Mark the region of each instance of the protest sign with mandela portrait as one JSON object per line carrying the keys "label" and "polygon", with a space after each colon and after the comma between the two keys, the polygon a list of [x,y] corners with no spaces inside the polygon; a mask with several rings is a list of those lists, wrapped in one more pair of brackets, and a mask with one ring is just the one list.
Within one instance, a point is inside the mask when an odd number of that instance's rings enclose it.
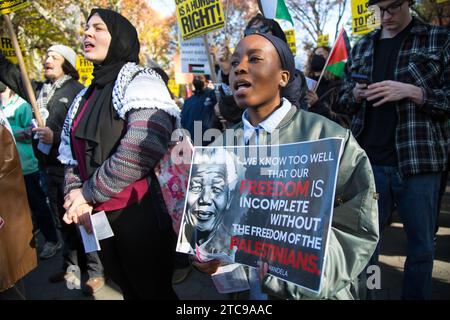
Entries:
{"label": "protest sign with mandela portrait", "polygon": [[195,148],[189,181],[188,192],[177,248],[180,252],[195,254],[201,260],[219,259],[227,263],[237,262],[256,268],[258,261],[268,262],[269,274],[316,292],[320,290],[327,250],[327,242],[331,224],[337,176],[343,140],[339,137],[307,142],[270,146],[271,151],[261,153],[263,146],[215,147]]}

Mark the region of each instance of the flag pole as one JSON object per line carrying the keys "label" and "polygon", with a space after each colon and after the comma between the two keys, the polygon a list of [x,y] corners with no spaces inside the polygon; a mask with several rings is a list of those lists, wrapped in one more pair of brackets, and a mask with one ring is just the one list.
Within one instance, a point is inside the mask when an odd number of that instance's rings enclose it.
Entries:
{"label": "flag pole", "polygon": [[229,4],[229,0],[226,0],[226,4],[225,19],[225,26],[224,35],[225,45],[228,45],[228,22]]}
{"label": "flag pole", "polygon": [[333,53],[338,40],[343,32],[344,28],[342,27],[337,38],[336,38],[330,53],[329,54],[325,64],[322,70],[319,78],[313,90],[313,92],[316,92],[318,88],[325,71],[331,57]]}
{"label": "flag pole", "polygon": [[212,79],[213,83],[217,83],[217,79],[215,71],[215,67],[213,61],[212,61],[208,43],[206,36],[207,35],[203,35],[204,44],[206,53],[207,55],[208,63],[210,67],[211,77],[211,81]]}

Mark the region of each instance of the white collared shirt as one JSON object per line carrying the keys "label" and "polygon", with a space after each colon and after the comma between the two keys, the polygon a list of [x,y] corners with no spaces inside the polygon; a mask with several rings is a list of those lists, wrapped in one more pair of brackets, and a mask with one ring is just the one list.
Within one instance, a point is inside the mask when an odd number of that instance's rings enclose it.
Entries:
{"label": "white collared shirt", "polygon": [[260,144],[259,143],[259,133],[262,129],[268,133],[272,133],[279,125],[283,119],[287,114],[291,108],[291,103],[286,99],[282,97],[282,105],[271,114],[268,118],[261,122],[255,127],[249,122],[248,117],[248,113],[246,109],[242,115],[242,120],[244,127],[244,142],[246,145],[254,134],[256,135],[256,145]]}

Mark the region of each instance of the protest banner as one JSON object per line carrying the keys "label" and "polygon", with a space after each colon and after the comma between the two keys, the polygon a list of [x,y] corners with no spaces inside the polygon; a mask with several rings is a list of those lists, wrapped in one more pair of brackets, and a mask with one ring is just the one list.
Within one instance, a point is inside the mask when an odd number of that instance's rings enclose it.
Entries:
{"label": "protest banner", "polygon": [[199,260],[218,259],[228,263],[241,263],[255,268],[260,260],[269,263],[269,274],[317,293],[320,289],[326,262],[327,246],[331,225],[339,161],[343,143],[343,138],[329,138],[315,141],[269,146],[213,147],[195,147],[194,152],[182,225],[177,244],[177,251],[196,255]]}
{"label": "protest banner", "polygon": [[368,2],[370,0],[351,0],[352,14],[352,33],[355,35],[364,35],[379,27],[380,25],[380,13],[379,7],[375,5],[369,7]]}
{"label": "protest banner", "polygon": [[285,30],[284,32],[286,36],[287,42],[294,56],[296,55],[296,45],[295,30],[293,29],[289,29],[291,30]]}
{"label": "protest banner", "polygon": [[17,11],[26,7],[30,4],[27,0],[6,0],[4,1],[0,1],[0,14],[9,14],[9,13]]}
{"label": "protest banner", "polygon": [[206,74],[211,75],[210,66],[208,59],[206,46],[203,38],[194,38],[189,40],[181,42],[180,50],[181,58],[181,70],[183,73]]}
{"label": "protest banner", "polygon": [[[1,36],[0,39],[0,52],[12,63],[17,64],[18,60],[16,55],[14,49],[11,38],[5,36]],[[23,42],[19,40],[19,47],[23,53],[24,49]]]}
{"label": "protest banner", "polygon": [[175,97],[179,97],[180,93],[180,88],[179,84],[176,83],[175,79],[169,79],[168,83],[168,87],[169,89]]}
{"label": "protest banner", "polygon": [[177,16],[183,40],[186,40],[204,35],[214,30],[222,28],[225,22],[223,9],[222,8],[221,0],[175,0]]}
{"label": "protest banner", "polygon": [[87,60],[82,56],[81,55],[77,55],[76,66],[76,70],[78,71],[79,75],[79,82],[83,84],[84,86],[88,86],[91,84],[93,77],[93,73],[94,67],[93,63]]}
{"label": "protest banner", "polygon": [[328,47],[329,45],[329,34],[326,34],[318,36],[317,43],[317,47]]}

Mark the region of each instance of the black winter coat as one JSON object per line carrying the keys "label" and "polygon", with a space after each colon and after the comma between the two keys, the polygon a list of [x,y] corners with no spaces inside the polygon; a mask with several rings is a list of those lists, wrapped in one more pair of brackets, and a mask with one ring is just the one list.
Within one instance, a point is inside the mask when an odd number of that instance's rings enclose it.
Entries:
{"label": "black winter coat", "polygon": [[[46,170],[48,174],[63,176],[63,166],[57,159],[61,133],[64,121],[69,108],[76,95],[83,89],[83,85],[74,79],[70,79],[62,87],[55,91],[54,95],[48,103],[47,107],[49,112],[49,117],[46,122],[46,126],[50,128],[53,132],[54,140],[50,153],[46,155],[34,148],[35,154],[39,161],[40,166]],[[0,53],[0,80],[20,96],[29,102],[30,100],[26,92],[25,87],[22,81],[19,68],[15,65],[11,63]],[[37,99],[44,83],[37,81],[32,81],[32,85]]]}

